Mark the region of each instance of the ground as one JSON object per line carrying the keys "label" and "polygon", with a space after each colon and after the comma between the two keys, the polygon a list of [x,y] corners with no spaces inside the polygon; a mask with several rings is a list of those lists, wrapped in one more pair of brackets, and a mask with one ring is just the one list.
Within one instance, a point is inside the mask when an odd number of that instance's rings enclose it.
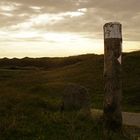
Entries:
{"label": "ground", "polygon": [[[87,88],[89,92],[91,100],[91,108],[102,108],[103,94],[103,56],[94,55],[87,55],[65,58],[57,58],[51,59],[47,58],[39,59],[33,59],[25,58],[20,64],[21,60],[16,59],[10,60],[5,59],[0,61],[0,139],[3,140],[22,140],[26,140],[30,139],[34,140],[60,140],[66,139],[75,140],[84,140],[88,138],[88,140],[95,138],[100,140],[102,136],[102,123],[91,119],[89,116],[84,116],[79,112],[60,112],[61,99],[65,86],[69,83],[75,83],[83,86]],[[140,112],[139,94],[140,90],[140,65],[139,61],[140,57],[140,52],[133,52],[135,53],[124,54],[123,61],[123,101],[122,105],[124,111]],[[125,139],[125,138],[119,135],[114,135],[114,140]]]}

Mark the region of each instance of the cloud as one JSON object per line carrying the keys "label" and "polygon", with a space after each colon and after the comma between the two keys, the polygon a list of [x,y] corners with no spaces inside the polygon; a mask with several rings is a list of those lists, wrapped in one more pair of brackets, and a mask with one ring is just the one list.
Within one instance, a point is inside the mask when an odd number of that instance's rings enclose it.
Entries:
{"label": "cloud", "polygon": [[140,9],[139,11],[140,4],[139,0],[129,0],[125,1],[119,0],[105,0],[101,1],[97,0],[1,0],[0,5],[0,21],[1,19],[0,27],[2,31],[10,30],[10,31],[14,30],[18,31],[19,30],[34,30],[42,32],[72,32],[86,35],[86,37],[97,38],[102,38],[103,34],[102,27],[106,22],[114,21],[118,21],[122,23],[123,27],[124,39],[127,40],[136,40],[140,41]]}
{"label": "cloud", "polygon": [[80,0],[19,0],[21,1],[17,0],[6,0],[4,1],[9,2],[20,3],[26,6],[31,6],[40,7],[44,7],[45,10],[49,12],[54,12],[52,13],[61,12],[74,10],[78,9],[76,8],[79,7],[78,3],[83,3],[81,2],[77,2]]}

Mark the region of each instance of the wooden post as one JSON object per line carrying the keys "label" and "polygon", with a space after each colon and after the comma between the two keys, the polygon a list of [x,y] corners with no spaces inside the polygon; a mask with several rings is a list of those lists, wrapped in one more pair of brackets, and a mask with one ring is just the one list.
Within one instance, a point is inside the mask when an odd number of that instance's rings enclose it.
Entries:
{"label": "wooden post", "polygon": [[121,82],[121,65],[122,47],[122,37],[121,24],[116,22],[104,24],[104,83],[105,87],[104,92],[105,92],[104,99],[104,115],[103,113],[104,119],[104,130],[108,130],[105,132],[116,131],[121,130],[122,124],[121,102],[122,87]]}

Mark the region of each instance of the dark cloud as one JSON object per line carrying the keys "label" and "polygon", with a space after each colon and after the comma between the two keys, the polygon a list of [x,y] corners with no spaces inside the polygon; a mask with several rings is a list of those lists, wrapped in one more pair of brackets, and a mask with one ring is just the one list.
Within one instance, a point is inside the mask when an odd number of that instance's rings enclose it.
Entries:
{"label": "dark cloud", "polygon": [[45,7],[46,11],[55,12],[61,12],[75,10],[82,4],[80,3],[84,3],[81,1],[82,2],[77,2],[80,0],[19,0],[21,1],[17,0],[4,0],[7,2],[11,2],[20,3],[27,6],[34,6]]}
{"label": "dark cloud", "polygon": [[96,0],[89,0],[88,4],[87,2],[87,7],[93,7],[100,8],[104,10],[109,10],[111,12],[116,13],[114,12],[124,11],[139,12],[140,3],[139,0],[125,0],[127,1],[121,0],[106,0],[102,1]]}

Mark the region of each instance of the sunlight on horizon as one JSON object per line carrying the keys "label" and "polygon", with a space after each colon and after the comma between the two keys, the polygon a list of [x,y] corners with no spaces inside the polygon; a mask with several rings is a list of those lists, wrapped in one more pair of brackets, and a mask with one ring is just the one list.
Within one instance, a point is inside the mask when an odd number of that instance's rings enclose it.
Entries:
{"label": "sunlight on horizon", "polygon": [[[49,32],[47,33],[41,32],[43,33],[33,32],[29,32],[31,31],[26,32],[22,31],[17,34],[16,33],[8,36],[12,39],[8,41],[4,40],[0,42],[0,48],[1,52],[0,53],[0,57],[7,57],[11,58],[16,57],[20,58],[27,57],[63,57],[75,55],[85,54],[90,53],[99,54],[103,54],[104,52],[104,43],[103,39],[94,39],[84,34],[64,33]],[[123,52],[127,52],[139,50],[140,46],[140,42],[138,41],[124,41],[123,44]]]}

